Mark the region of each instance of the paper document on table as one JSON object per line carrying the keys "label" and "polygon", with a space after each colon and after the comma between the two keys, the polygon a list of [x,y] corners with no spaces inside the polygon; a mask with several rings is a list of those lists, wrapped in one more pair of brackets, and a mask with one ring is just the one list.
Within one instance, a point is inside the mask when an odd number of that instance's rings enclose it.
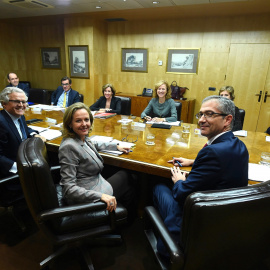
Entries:
{"label": "paper document on table", "polygon": [[101,142],[111,142],[113,139],[113,137],[104,136],[94,135],[90,137],[89,138],[90,141]]}
{"label": "paper document on table", "polygon": [[181,126],[181,122],[180,121],[172,122],[159,122],[151,121],[147,121],[146,124],[163,123],[162,124],[174,126]]}
{"label": "paper document on table", "polygon": [[120,151],[115,150],[117,151],[109,150],[102,150],[98,152],[102,153],[106,153],[111,154],[117,156],[121,155],[122,154],[124,153]]}
{"label": "paper document on table", "polygon": [[118,146],[130,148],[136,145],[134,144],[136,143],[126,142],[125,142],[114,139],[112,142],[117,143],[120,145]]}
{"label": "paper document on table", "polygon": [[245,130],[237,130],[239,131],[235,131],[232,133],[236,136],[241,136],[246,137],[247,135],[247,131]]}
{"label": "paper document on table", "polygon": [[270,142],[270,136],[266,136],[266,141],[269,142]]}
{"label": "paper document on table", "polygon": [[34,130],[38,131],[40,136],[42,136],[46,138],[46,140],[51,140],[56,138],[62,136],[62,132],[61,131],[48,128],[44,128],[42,127],[29,125],[28,127],[32,128]]}
{"label": "paper document on table", "polygon": [[258,181],[262,181],[262,182],[270,180],[270,167],[269,167],[265,165],[256,164],[252,163],[249,163],[248,178],[250,180]]}

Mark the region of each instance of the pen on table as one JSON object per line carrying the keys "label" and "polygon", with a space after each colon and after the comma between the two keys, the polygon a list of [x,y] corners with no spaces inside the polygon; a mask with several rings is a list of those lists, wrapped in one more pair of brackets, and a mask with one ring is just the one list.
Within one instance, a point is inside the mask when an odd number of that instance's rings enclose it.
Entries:
{"label": "pen on table", "polygon": [[[174,160],[175,163],[176,162],[180,167],[184,166],[177,160]],[[174,157],[172,158],[174,159]]]}

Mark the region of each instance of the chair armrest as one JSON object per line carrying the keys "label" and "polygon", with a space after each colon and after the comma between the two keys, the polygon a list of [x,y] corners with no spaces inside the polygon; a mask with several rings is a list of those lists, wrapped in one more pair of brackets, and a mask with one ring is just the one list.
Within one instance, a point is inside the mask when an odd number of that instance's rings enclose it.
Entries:
{"label": "chair armrest", "polygon": [[[176,265],[183,266],[184,262],[184,255],[182,251],[175,241],[171,236],[163,221],[160,216],[160,215],[156,209],[152,206],[149,206],[145,208],[146,218],[148,219],[146,222],[151,222],[151,224],[154,228],[154,232],[158,233],[157,234],[162,240],[168,251],[170,255],[170,257],[171,263]],[[148,224],[146,226],[150,224],[148,223]]]}
{"label": "chair armrest", "polygon": [[0,184],[10,181],[15,180],[13,179],[18,179],[19,181],[19,175],[11,175],[13,176],[8,176],[1,179],[0,180]]}
{"label": "chair armrest", "polygon": [[105,210],[108,206],[103,202],[96,202],[96,203],[76,204],[78,205],[68,206],[62,207],[48,210],[41,212],[38,216],[38,220],[40,223],[47,220],[55,218],[63,217],[76,214],[101,210]]}

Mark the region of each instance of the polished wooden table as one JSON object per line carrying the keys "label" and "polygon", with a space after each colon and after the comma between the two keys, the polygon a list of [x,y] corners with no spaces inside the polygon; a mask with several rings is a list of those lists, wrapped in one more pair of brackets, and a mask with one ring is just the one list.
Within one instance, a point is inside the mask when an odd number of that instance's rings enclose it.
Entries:
{"label": "polished wooden table", "polygon": [[[101,153],[105,163],[111,165],[149,174],[167,177],[171,176],[170,169],[172,165],[166,162],[174,157],[183,157],[191,159],[195,159],[197,154],[206,142],[206,138],[193,132],[198,127],[194,124],[190,124],[191,130],[190,134],[183,133],[183,127],[179,126],[174,126],[170,129],[161,129],[153,128],[147,124],[145,128],[138,128],[131,124],[124,126],[118,122],[122,117],[118,115],[111,118],[105,119],[95,119],[92,133],[89,135],[99,135],[112,137],[121,141],[126,135],[130,142],[137,140],[133,152],[119,156],[115,156],[108,154]],[[270,143],[265,141],[265,133],[248,131],[248,137],[238,137],[246,144],[250,156],[249,163],[259,163],[261,152],[266,151],[270,151]],[[57,119],[58,123],[62,123],[63,113],[58,111],[42,112],[42,115],[33,115],[31,111],[25,113],[26,119],[37,118],[44,119],[47,117]],[[61,142],[62,137],[46,142],[48,151],[58,152],[58,148]],[[145,144],[146,137],[149,132],[155,134],[155,145],[149,146]],[[47,127],[49,125],[44,121],[35,125]],[[182,170],[190,171],[192,167],[183,167]],[[141,119],[137,118],[133,122],[137,122]]]}

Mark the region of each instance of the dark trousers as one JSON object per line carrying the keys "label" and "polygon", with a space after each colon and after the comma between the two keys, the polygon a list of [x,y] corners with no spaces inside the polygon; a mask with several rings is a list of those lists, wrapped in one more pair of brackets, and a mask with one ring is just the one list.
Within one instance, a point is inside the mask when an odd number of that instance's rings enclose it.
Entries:
{"label": "dark trousers", "polygon": [[[154,187],[153,194],[153,202],[155,207],[159,212],[163,220],[165,225],[169,231],[174,240],[179,244],[180,238],[180,229],[182,221],[182,211],[179,206],[178,202],[173,198],[172,192],[170,188],[164,184],[159,184]],[[161,239],[158,239],[157,244],[157,248],[160,253],[165,256],[168,256],[168,253]]]}

